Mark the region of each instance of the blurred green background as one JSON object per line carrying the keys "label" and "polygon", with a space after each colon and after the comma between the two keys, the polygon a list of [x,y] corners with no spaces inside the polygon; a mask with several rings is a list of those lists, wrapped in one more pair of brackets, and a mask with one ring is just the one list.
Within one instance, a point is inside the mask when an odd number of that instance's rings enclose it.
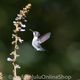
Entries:
{"label": "blurred green background", "polygon": [[[11,75],[12,73],[12,66],[10,62],[7,62],[7,57],[10,57],[10,53],[13,49],[12,44],[11,46],[12,39],[11,37],[13,32],[12,31],[14,27],[13,24],[13,22],[20,9],[21,9],[27,4],[31,2],[32,3],[32,7],[27,17],[28,21],[26,24],[26,32],[21,33],[21,36],[24,40],[23,44],[20,45],[20,49],[18,52],[21,56],[17,59],[17,63],[21,65],[21,69],[18,70],[18,75],[27,74],[25,73],[31,74],[35,74],[33,75],[40,74],[52,74],[56,75],[59,74],[68,75],[72,76],[72,80],[75,80],[80,79],[80,29],[80,0],[30,0],[0,0],[0,71],[2,71],[4,75]],[[38,52],[32,47],[31,42],[33,37],[31,32],[28,30],[29,28],[39,31],[42,35],[48,32],[52,32],[51,37],[48,41],[43,44],[43,47],[47,49],[47,52]]]}

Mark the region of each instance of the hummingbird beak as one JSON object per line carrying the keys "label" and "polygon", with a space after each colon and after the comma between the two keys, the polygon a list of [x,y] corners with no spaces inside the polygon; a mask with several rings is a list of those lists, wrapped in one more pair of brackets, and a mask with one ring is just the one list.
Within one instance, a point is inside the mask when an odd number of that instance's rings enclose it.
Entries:
{"label": "hummingbird beak", "polygon": [[28,29],[32,32],[34,31],[32,29]]}

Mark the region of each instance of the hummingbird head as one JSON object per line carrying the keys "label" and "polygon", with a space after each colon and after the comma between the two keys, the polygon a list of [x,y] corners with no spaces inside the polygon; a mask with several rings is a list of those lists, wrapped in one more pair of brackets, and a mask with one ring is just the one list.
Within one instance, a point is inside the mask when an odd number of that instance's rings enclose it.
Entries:
{"label": "hummingbird head", "polygon": [[37,31],[33,31],[32,29],[29,29],[33,34],[34,37],[39,37],[40,35],[41,34]]}
{"label": "hummingbird head", "polygon": [[39,37],[40,35],[41,34],[37,31],[34,31],[33,33],[34,37]]}

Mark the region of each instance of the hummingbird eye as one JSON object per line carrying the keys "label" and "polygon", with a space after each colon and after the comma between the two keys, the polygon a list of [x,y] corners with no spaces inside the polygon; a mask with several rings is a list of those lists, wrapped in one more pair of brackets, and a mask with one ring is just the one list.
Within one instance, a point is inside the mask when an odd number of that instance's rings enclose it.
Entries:
{"label": "hummingbird eye", "polygon": [[38,37],[40,35],[39,32],[35,31],[34,33],[33,31],[33,35]]}
{"label": "hummingbird eye", "polygon": [[36,31],[35,34],[36,36]]}
{"label": "hummingbird eye", "polygon": [[33,32],[33,35],[36,35],[36,32]]}

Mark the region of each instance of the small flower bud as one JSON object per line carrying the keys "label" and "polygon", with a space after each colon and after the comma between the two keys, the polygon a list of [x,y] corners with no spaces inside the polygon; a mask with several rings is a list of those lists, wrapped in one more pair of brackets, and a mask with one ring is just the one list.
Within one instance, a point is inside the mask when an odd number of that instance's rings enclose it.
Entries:
{"label": "small flower bud", "polygon": [[24,22],[27,22],[27,20],[24,20]]}
{"label": "small flower bud", "polygon": [[19,42],[22,43],[24,41],[24,39],[23,41],[20,37]]}
{"label": "small flower bud", "polygon": [[17,14],[18,17],[21,17],[23,15]]}
{"label": "small flower bud", "polygon": [[15,67],[18,68],[22,68],[20,66],[16,64]]}
{"label": "small flower bud", "polygon": [[15,49],[19,49],[19,46],[17,45],[15,45]]}
{"label": "small flower bud", "polygon": [[15,20],[18,20],[20,18],[16,17]]}
{"label": "small flower bud", "polygon": [[16,55],[16,57],[19,57],[21,55]]}

